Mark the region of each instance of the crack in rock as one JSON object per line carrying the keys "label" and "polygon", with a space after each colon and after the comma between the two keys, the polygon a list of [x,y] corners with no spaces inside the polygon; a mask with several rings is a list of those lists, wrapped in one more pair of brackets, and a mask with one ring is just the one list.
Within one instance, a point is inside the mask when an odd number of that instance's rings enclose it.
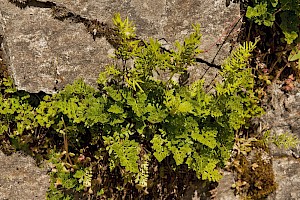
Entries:
{"label": "crack in rock", "polygon": [[[107,23],[98,21],[97,19],[88,19],[77,14],[73,12],[69,9],[64,6],[55,4],[57,3],[48,1],[44,2],[35,0],[10,0],[8,1],[23,9],[27,7],[52,8],[52,14],[54,18],[62,21],[68,19],[75,23],[83,23],[88,31],[92,36],[94,40],[98,37],[105,37],[108,42],[116,49],[120,46],[121,38],[117,34],[117,30],[109,26]],[[196,62],[205,64],[210,67],[216,68],[217,69],[221,69],[221,66],[205,60],[200,58],[195,59]],[[147,43],[137,37],[133,40],[140,40],[140,45],[144,45]],[[170,51],[163,47],[162,47],[160,48],[164,51]]]}

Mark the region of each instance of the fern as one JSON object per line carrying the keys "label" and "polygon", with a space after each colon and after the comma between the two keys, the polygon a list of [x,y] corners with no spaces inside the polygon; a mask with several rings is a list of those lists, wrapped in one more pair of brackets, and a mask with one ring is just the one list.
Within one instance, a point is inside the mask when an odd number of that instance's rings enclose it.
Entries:
{"label": "fern", "polygon": [[299,37],[299,32],[298,25],[300,21],[299,17],[300,9],[300,0],[263,0],[259,1],[255,0],[252,0],[254,7],[248,6],[246,14],[246,17],[253,21],[259,25],[264,25],[270,27],[274,24],[276,17],[280,17],[280,27],[284,34],[285,38],[284,38],[287,44],[291,44]]}
{"label": "fern", "polygon": [[125,168],[128,172],[137,173],[139,172],[138,165],[137,161],[139,160],[139,156],[138,156],[140,151],[139,144],[136,142],[132,140],[124,139],[126,140],[121,140],[114,142],[111,146],[111,148],[115,154],[115,155],[120,161],[121,166],[125,167]]}
{"label": "fern", "polygon": [[[14,137],[21,137],[24,132],[34,132],[37,127],[47,131],[56,141],[55,145],[61,145],[61,148],[51,154],[49,159],[53,166],[51,173],[51,184],[48,194],[48,199],[63,199],[63,192],[92,190],[95,176],[100,169],[99,176],[108,168],[112,174],[118,174],[122,177],[121,182],[111,186],[113,191],[120,191],[132,184],[140,190],[147,191],[149,181],[152,177],[150,170],[155,169],[158,162],[161,166],[167,159],[171,169],[177,170],[184,165],[200,179],[212,181],[218,181],[221,177],[219,170],[226,162],[233,147],[234,133],[239,129],[247,126],[250,119],[261,114],[263,110],[258,105],[258,99],[253,91],[254,83],[254,78],[247,64],[256,43],[248,42],[236,49],[224,63],[221,71],[222,81],[216,84],[214,92],[207,93],[203,88],[204,80],[198,80],[185,87],[171,80],[173,75],[186,73],[187,67],[194,64],[195,58],[201,51],[199,47],[201,37],[199,25],[194,25],[194,31],[181,43],[177,41],[174,45],[175,49],[166,52],[155,39],[143,43],[135,38],[134,26],[127,18],[123,21],[117,13],[114,18],[115,30],[120,38],[120,43],[115,52],[115,59],[122,59],[122,65],[115,65],[107,66],[105,70],[99,74],[97,82],[99,86],[98,91],[81,80],[77,80],[52,96],[46,95],[35,107],[29,103],[30,95],[18,96],[8,80],[3,83],[10,97],[0,96],[1,101],[0,108],[0,134],[6,134],[12,126],[15,133],[8,133]],[[158,80],[154,75],[155,71],[169,73],[170,77],[165,80]],[[112,190],[105,188],[98,193],[105,195]],[[89,160],[81,158],[82,154],[89,155]]]}

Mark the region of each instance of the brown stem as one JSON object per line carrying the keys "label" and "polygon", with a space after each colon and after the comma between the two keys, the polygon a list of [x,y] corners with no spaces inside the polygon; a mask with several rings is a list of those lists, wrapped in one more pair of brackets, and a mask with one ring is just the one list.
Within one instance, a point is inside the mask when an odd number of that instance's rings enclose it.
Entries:
{"label": "brown stem", "polygon": [[[64,143],[64,147],[66,152],[66,156],[70,164],[73,165],[72,162],[72,161],[69,155],[68,148],[68,142],[66,133],[64,131],[63,135]],[[64,127],[66,131],[66,127],[63,117],[60,118],[62,119],[64,126]]]}
{"label": "brown stem", "polygon": [[275,83],[275,82],[279,77],[284,69],[289,65],[288,61],[284,67],[280,69],[276,75],[276,76],[273,80],[272,82]]}

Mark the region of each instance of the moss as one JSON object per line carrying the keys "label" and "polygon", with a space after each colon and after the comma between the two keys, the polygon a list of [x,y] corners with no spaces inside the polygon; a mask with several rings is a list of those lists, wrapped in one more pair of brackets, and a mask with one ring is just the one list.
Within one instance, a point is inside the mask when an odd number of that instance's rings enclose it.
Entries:
{"label": "moss", "polygon": [[252,150],[255,155],[250,159],[245,156],[241,154],[236,158],[235,171],[237,171],[237,184],[236,191],[241,195],[245,197],[245,199],[263,199],[276,190],[277,186],[274,179],[274,174],[272,166],[272,163],[270,159],[266,159],[265,156],[267,154],[264,150],[259,148],[259,149]]}
{"label": "moss", "polygon": [[256,160],[258,167],[251,173],[252,175],[250,179],[250,180],[253,185],[249,192],[248,191],[248,196],[253,197],[252,199],[259,199],[267,196],[271,193],[276,190],[277,186],[274,179],[274,174],[271,162],[267,163],[263,160],[262,155],[262,153],[258,153],[257,152],[255,161]]}

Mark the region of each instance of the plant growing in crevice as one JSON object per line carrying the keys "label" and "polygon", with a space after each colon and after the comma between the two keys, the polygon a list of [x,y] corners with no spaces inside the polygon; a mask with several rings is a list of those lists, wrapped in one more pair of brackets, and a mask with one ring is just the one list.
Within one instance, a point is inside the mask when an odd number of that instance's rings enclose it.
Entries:
{"label": "plant growing in crevice", "polygon": [[243,3],[247,5],[247,9],[245,15],[248,20],[246,20],[247,25],[246,28],[248,32],[247,40],[249,40],[253,37],[259,37],[262,39],[260,44],[258,44],[258,50],[254,55],[257,62],[253,63],[253,67],[257,68],[256,74],[258,78],[258,84],[261,96],[266,96],[266,91],[269,85],[278,81],[286,81],[285,86],[281,88],[286,92],[290,92],[294,88],[291,77],[299,78],[299,57],[298,53],[299,33],[299,28],[300,20],[299,16],[300,10],[300,0],[252,0]]}
{"label": "plant growing in crevice", "polygon": [[263,141],[265,140],[254,138],[256,137],[245,138],[245,136],[241,137],[241,135],[236,137],[232,159],[228,166],[230,170],[234,171],[235,175],[235,182],[232,186],[236,194],[237,194],[244,199],[264,199],[270,194],[276,190],[277,186],[272,166],[272,161],[268,151],[268,148]]}
{"label": "plant growing in crevice", "polygon": [[253,6],[248,6],[247,8],[246,17],[252,20],[259,25],[263,25],[271,27],[275,23],[276,17],[280,18],[280,23],[279,25],[284,35],[284,40],[288,43],[286,44],[291,44],[298,38],[299,34],[299,30],[298,26],[300,22],[299,16],[300,10],[300,0],[259,0],[261,1],[256,0],[252,0]]}
{"label": "plant growing in crevice", "polygon": [[62,157],[66,156],[66,152],[61,152],[63,153],[51,151],[49,155],[49,160],[51,163],[51,169],[49,174],[51,178],[51,183],[47,195],[47,199],[55,200],[60,199],[71,199],[74,197],[74,193],[86,190],[86,191],[90,191],[92,180],[92,171],[91,167],[81,167],[77,169],[68,163],[63,160]]}
{"label": "plant growing in crevice", "polygon": [[300,144],[300,141],[297,136],[293,135],[290,133],[274,134],[272,134],[272,136],[270,131],[266,131],[263,135],[263,137],[259,140],[266,145],[271,144],[271,143],[275,145],[279,148],[286,149],[293,148],[298,147],[296,146]]}
{"label": "plant growing in crevice", "polygon": [[[201,37],[199,25],[194,25],[194,31],[181,43],[176,41],[174,49],[166,51],[161,46],[157,40],[153,39],[143,43],[135,38],[134,26],[128,19],[122,20],[118,13],[114,18],[115,30],[120,38],[118,48],[115,52],[115,59],[121,59],[122,66],[114,65],[108,66],[99,76],[97,82],[99,86],[98,90],[88,85],[82,80],[76,80],[72,85],[68,85],[61,91],[51,96],[45,95],[37,106],[32,106],[29,102],[30,95],[19,96],[12,91],[12,97],[1,96],[3,102],[1,106],[0,118],[3,123],[2,134],[8,134],[14,137],[21,137],[40,128],[47,130],[50,136],[57,138],[50,146],[58,150],[51,151],[48,158],[52,165],[50,174],[52,183],[48,193],[48,199],[75,198],[79,191],[83,192],[85,196],[93,197],[99,195],[103,198],[127,199],[133,197],[146,198],[158,196],[169,198],[180,198],[185,189],[180,185],[176,195],[171,188],[172,194],[163,194],[164,190],[160,189],[159,185],[170,186],[162,181],[170,174],[185,170],[183,174],[193,173],[197,178],[214,182],[220,180],[221,176],[219,169],[224,166],[230,155],[234,142],[234,135],[240,128],[249,126],[249,120],[253,117],[260,115],[263,111],[258,105],[259,101],[254,92],[254,77],[251,70],[248,66],[248,59],[257,43],[247,42],[236,49],[224,63],[220,73],[222,80],[215,85],[214,92],[207,93],[203,88],[204,80],[198,80],[188,85],[183,85],[174,81],[172,77],[177,74],[185,74],[188,66],[195,64],[195,57],[201,52],[199,46]],[[153,73],[167,72],[170,76],[165,80],[159,80]],[[13,128],[11,132],[7,127]]]}
{"label": "plant growing in crevice", "polygon": [[236,194],[238,194],[246,199],[263,199],[276,190],[277,184],[275,183],[274,174],[271,161],[264,158],[266,152],[262,151],[256,151],[250,161],[248,157],[241,154],[235,160],[232,166],[237,173],[237,180],[232,186],[235,190]]}

